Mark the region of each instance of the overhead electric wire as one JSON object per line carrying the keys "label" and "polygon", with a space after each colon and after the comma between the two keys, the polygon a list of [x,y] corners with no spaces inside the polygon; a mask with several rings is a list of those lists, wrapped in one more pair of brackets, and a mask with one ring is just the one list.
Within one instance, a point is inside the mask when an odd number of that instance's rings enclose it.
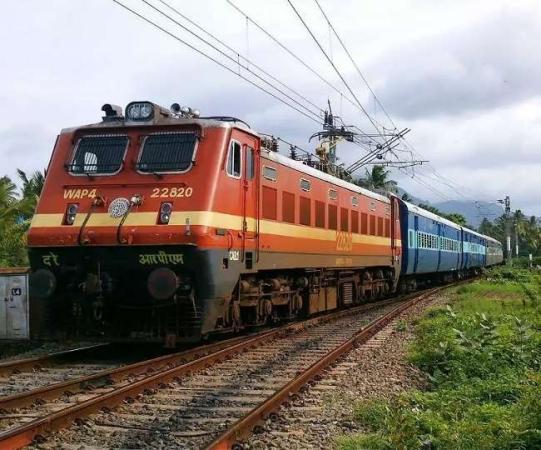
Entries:
{"label": "overhead electric wire", "polygon": [[[197,39],[201,41],[223,56],[236,64],[240,65],[239,61],[229,55],[184,25],[182,24],[154,5],[147,0],[140,0],[148,6],[174,23],[181,28],[189,33]],[[310,114],[312,114],[320,120],[321,119],[319,112],[316,113],[274,85],[253,71],[247,66],[241,66],[255,77],[272,88],[291,101],[295,103]],[[166,4],[164,1],[160,0],[162,4]],[[172,7],[169,7],[173,10],[176,10]]]}
{"label": "overhead electric wire", "polygon": [[231,0],[226,0],[228,4],[232,7],[248,21],[254,25],[258,29],[281,48],[313,74],[320,80],[332,89],[353,106],[363,112],[364,112],[357,104],[357,103],[345,94],[332,83],[325,78],[315,69],[307,63],[267,30],[242,10]]}
{"label": "overhead electric wire", "polygon": [[299,19],[314,41],[329,63],[335,71],[349,92],[355,100],[360,108],[374,127],[379,134],[380,131],[377,125],[369,114],[363,106],[343,76],[327,53],[323,48],[319,41],[313,33],[308,25],[305,21],[302,16],[293,4],[291,0],[286,0],[291,7]]}
{"label": "overhead electric wire", "polygon": [[330,20],[325,12],[321,6],[318,0],[314,0],[318,8],[335,36],[354,67],[368,89],[371,93],[373,97],[387,117],[395,129],[397,129],[396,125],[371,87],[352,56],[345,45],[343,41],[332,24]]}
{"label": "overhead electric wire", "polygon": [[407,174],[406,169],[399,168],[399,170],[407,175],[410,179],[419,184],[420,184],[433,193],[445,200],[451,200],[451,198],[450,198],[443,193],[436,189],[432,186],[423,181],[416,175],[411,175]]}
{"label": "overhead electric wire", "polygon": [[201,26],[164,0],[157,0],[162,4],[196,28],[214,40],[246,62],[246,63],[250,64],[258,70],[300,98],[317,109],[322,113],[325,111],[305,96],[290,87],[278,79],[267,71],[246,57],[236,50]]}
{"label": "overhead electric wire", "polygon": [[321,121],[314,118],[313,116],[306,113],[269,90],[224,64],[196,47],[175,34],[164,28],[138,12],[132,9],[118,0],[112,0],[112,1],[142,20],[148,23],[181,43],[196,52],[230,72],[244,80],[279,101],[311,120],[321,125]]}

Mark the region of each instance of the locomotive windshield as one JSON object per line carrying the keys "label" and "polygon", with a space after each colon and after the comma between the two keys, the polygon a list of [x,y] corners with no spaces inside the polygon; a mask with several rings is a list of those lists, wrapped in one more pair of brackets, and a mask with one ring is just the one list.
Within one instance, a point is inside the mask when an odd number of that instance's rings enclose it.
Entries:
{"label": "locomotive windshield", "polygon": [[68,167],[71,173],[78,174],[113,174],[120,170],[124,157],[128,143],[128,137],[124,135],[104,135],[100,136],[87,136],[83,137],[78,141],[72,162]]}
{"label": "locomotive windshield", "polygon": [[185,133],[171,133],[155,134],[147,136],[144,140],[137,168],[139,171],[148,173],[163,172],[182,172],[188,170],[192,163],[197,139],[196,133],[183,132]]}

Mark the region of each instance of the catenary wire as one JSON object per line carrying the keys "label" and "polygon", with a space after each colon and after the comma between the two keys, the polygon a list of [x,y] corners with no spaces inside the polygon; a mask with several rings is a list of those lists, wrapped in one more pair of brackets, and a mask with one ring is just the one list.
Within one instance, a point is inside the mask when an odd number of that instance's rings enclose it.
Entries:
{"label": "catenary wire", "polygon": [[230,0],[226,0],[228,4],[232,7],[248,21],[254,25],[258,29],[276,44],[308,70],[320,80],[333,90],[353,106],[361,111],[363,111],[357,104],[357,103],[345,94],[331,82],[325,78],[315,69],[307,63],[277,38],[257,22]]}
{"label": "catenary wire", "polygon": [[255,87],[288,106],[289,107],[309,119],[321,125],[322,121],[315,119],[313,116],[306,113],[277,95],[245,76],[239,73],[230,67],[219,61],[173,33],[167,30],[143,15],[124,4],[118,0],[112,0],[112,1],[142,20],[148,23],[164,33],[168,35],[184,45],[208,59],[226,70],[246,81]]}
{"label": "catenary wire", "polygon": [[[186,31],[221,55],[233,62],[240,65],[239,61],[229,55],[199,35],[195,32],[179,22],[160,9],[158,8],[147,0],[140,0],[145,4],[181,28]],[[321,118],[318,112],[316,113],[280,89],[264,78],[253,71],[246,65],[243,68],[255,77],[275,90],[288,99],[296,104],[301,108],[318,118],[319,121]]]}
{"label": "catenary wire", "polygon": [[334,27],[331,22],[318,0],[314,0],[318,8],[335,36],[362,80],[368,89],[371,93],[374,99],[380,107],[395,129],[397,129],[396,125],[373,90],[349,51],[341,38]]}
{"label": "catenary wire", "polygon": [[296,91],[261,67],[247,57],[243,55],[219,38],[188,17],[176,8],[163,0],[158,0],[159,2],[179,16],[203,33],[211,38],[220,44],[225,48],[236,55],[247,63],[251,65],[274,81],[290,91],[309,104],[323,113],[322,109],[305,96]]}
{"label": "catenary wire", "polygon": [[327,60],[339,77],[360,108],[374,127],[378,133],[381,133],[377,125],[369,114],[363,106],[343,76],[322,46],[319,41],[313,33],[308,25],[305,21],[302,16],[294,5],[291,0],[286,0],[298,18],[310,35],[316,44]]}

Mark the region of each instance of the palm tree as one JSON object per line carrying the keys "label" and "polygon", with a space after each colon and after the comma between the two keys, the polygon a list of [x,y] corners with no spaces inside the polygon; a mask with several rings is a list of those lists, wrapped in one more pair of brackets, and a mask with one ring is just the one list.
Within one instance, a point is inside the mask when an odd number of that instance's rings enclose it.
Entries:
{"label": "palm tree", "polygon": [[16,186],[9,177],[5,176],[0,178],[0,232],[3,232],[6,225],[15,218],[17,211],[16,204],[17,206],[17,199]]}
{"label": "palm tree", "polygon": [[374,191],[386,192],[390,192],[397,193],[397,182],[393,180],[388,179],[389,171],[385,170],[384,166],[373,166],[371,171],[367,170],[365,172],[365,177],[357,179],[356,184],[367,189]]}
{"label": "palm tree", "polygon": [[22,198],[19,203],[18,207],[21,218],[25,221],[27,221],[31,219],[34,213],[36,205],[44,185],[45,177],[45,173],[40,171],[36,171],[29,177],[22,169],[17,169],[17,172],[23,184],[22,187]]}

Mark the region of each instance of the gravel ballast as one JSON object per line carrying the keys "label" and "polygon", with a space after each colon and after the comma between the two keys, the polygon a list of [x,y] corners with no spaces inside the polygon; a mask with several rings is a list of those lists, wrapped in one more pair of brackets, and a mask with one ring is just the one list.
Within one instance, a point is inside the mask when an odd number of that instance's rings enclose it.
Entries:
{"label": "gravel ballast", "polygon": [[424,300],[399,316],[388,326],[367,343],[357,348],[325,373],[320,380],[314,383],[290,403],[287,407],[283,407],[273,421],[268,420],[260,433],[252,436],[243,446],[248,449],[327,449],[336,447],[335,441],[338,436],[363,431],[353,419],[353,409],[360,401],[381,398],[391,398],[404,391],[425,386],[425,379],[422,373],[407,361],[407,349],[414,336],[414,323],[428,307],[448,303],[450,298],[447,293],[441,293]]}

